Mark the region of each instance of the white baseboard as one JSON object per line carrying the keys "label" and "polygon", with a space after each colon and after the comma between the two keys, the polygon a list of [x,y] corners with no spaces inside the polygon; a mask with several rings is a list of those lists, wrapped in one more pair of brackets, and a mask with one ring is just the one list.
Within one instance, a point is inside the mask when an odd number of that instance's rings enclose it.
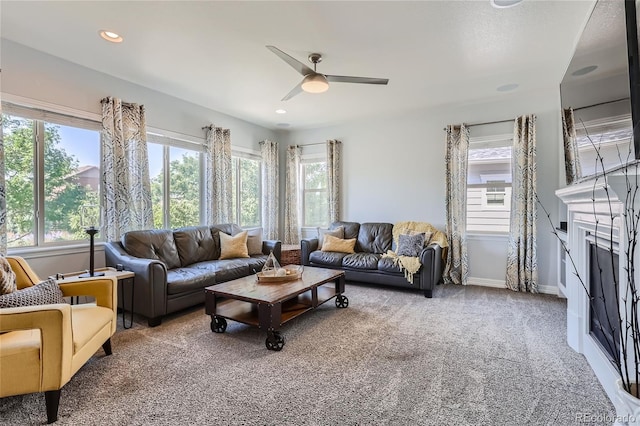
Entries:
{"label": "white baseboard", "polygon": [[[488,287],[506,289],[506,284],[504,280],[499,280],[483,278],[473,277],[468,277],[468,285],[474,285]],[[538,293],[558,295],[558,287],[554,286],[546,286],[538,285]]]}

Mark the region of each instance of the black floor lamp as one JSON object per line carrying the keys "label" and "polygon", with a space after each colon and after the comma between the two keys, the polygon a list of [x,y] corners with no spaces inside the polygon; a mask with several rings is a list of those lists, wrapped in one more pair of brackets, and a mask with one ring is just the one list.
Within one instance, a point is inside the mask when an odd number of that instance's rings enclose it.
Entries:
{"label": "black floor lamp", "polygon": [[104,272],[95,272],[94,267],[94,262],[95,258],[94,253],[94,239],[95,235],[99,232],[94,226],[91,226],[84,231],[90,236],[90,262],[89,269],[88,273],[83,274],[78,277],[83,278],[88,277],[105,276]]}

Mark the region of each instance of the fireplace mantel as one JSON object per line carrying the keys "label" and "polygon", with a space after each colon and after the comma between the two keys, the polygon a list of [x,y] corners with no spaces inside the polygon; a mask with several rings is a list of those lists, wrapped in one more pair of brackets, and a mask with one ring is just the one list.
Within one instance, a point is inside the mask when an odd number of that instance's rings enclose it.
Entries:
{"label": "fireplace mantel", "polygon": [[[565,274],[567,305],[567,342],[570,347],[585,356],[608,396],[617,408],[619,404],[615,382],[620,376],[600,345],[589,332],[589,298],[583,284],[589,282],[589,240],[599,239],[615,246],[626,247],[627,233],[625,217],[625,202],[629,183],[636,187],[636,178],[640,183],[640,176],[634,174],[625,175],[624,171],[612,171],[607,174],[606,181],[603,177],[579,183],[557,190],[556,194],[567,207],[567,249],[575,267],[568,260]],[[622,248],[619,252],[618,276],[621,290],[625,287],[627,281],[624,267],[627,263],[625,252]],[[636,211],[640,211],[640,200],[636,199]],[[640,254],[636,253],[636,259],[639,260]],[[576,273],[582,278],[581,282]]]}

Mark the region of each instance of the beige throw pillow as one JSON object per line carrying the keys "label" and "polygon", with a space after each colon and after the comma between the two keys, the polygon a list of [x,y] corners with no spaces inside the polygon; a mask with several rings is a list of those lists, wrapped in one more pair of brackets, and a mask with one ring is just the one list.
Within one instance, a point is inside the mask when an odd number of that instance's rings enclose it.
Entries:
{"label": "beige throw pillow", "polygon": [[354,249],[355,247],[356,239],[344,239],[338,238],[328,234],[326,234],[323,242],[322,251],[329,252],[355,253]]}
{"label": "beige throw pillow", "polygon": [[232,236],[222,232],[219,233],[220,238],[221,252],[220,259],[245,258],[249,257],[247,246],[248,232],[244,231]]}
{"label": "beige throw pillow", "polygon": [[8,294],[17,291],[16,280],[16,276],[10,265],[8,261],[4,256],[0,255],[0,295]]}
{"label": "beige throw pillow", "polygon": [[340,226],[332,230],[326,229],[318,229],[318,246],[322,249],[324,241],[324,236],[329,235],[340,239],[344,239],[344,226]]}
{"label": "beige throw pillow", "polygon": [[247,229],[248,234],[247,241],[247,247],[249,256],[262,254],[262,243],[263,227]]}

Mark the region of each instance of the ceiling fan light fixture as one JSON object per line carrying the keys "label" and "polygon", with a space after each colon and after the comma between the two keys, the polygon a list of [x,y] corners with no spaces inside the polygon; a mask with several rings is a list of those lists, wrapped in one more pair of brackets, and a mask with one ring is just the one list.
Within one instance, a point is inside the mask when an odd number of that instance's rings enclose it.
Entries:
{"label": "ceiling fan light fixture", "polygon": [[302,90],[309,93],[320,93],[324,92],[328,90],[329,86],[328,82],[324,75],[315,73],[317,74],[310,74],[304,77],[303,81],[301,85]]}

